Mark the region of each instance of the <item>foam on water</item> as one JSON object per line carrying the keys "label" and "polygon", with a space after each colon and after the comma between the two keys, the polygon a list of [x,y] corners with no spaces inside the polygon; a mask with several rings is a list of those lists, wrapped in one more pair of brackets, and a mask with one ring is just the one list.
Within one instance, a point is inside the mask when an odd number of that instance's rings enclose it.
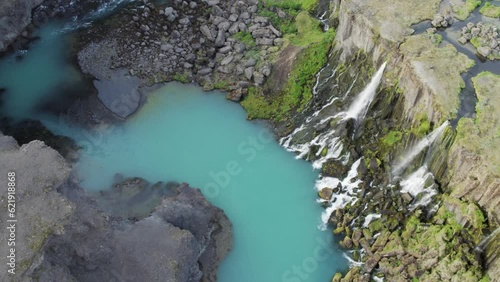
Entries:
{"label": "foam on water", "polygon": [[333,177],[320,177],[316,182],[315,186],[316,190],[320,191],[325,188],[329,188],[334,189],[340,184],[342,188],[340,194],[333,194],[331,199],[328,201],[322,200],[323,203],[327,203],[328,207],[326,208],[321,217],[323,223],[320,225],[320,229],[326,229],[329,220],[332,213],[336,210],[345,206],[350,203],[355,203],[357,200],[356,194],[358,193],[353,190],[357,188],[362,181],[363,180],[357,179],[358,173],[358,168],[363,158],[361,158],[354,162],[349,171],[347,176],[343,180]]}
{"label": "foam on water", "polygon": [[410,209],[413,209],[419,206],[426,206],[432,201],[432,197],[437,194],[436,186],[434,183],[434,177],[432,173],[428,171],[427,165],[424,165],[418,169],[400,182],[401,188],[402,186],[401,193],[408,193],[414,197],[414,198],[420,195],[420,199],[415,203],[410,206]]}

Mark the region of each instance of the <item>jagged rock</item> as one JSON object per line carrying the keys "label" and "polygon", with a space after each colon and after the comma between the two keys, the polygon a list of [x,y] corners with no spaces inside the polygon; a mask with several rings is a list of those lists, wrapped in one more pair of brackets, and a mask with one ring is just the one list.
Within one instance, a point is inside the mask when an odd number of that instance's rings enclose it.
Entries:
{"label": "jagged rock", "polygon": [[198,5],[196,2],[192,1],[189,3],[189,5],[191,9],[195,9]]}
{"label": "jagged rock", "polygon": [[274,44],[274,40],[269,38],[260,38],[256,39],[256,44],[259,45],[272,46]]}
{"label": "jagged rock", "polygon": [[236,22],[231,25],[231,26],[228,30],[228,32],[232,35],[237,33],[241,30],[239,28],[239,24],[240,23]]}
{"label": "jagged rock", "polygon": [[330,200],[332,196],[333,192],[334,191],[330,188],[324,188],[318,192],[319,196],[319,197],[325,200]]}
{"label": "jagged rock", "polygon": [[244,70],[245,76],[249,81],[253,76],[254,71],[254,67],[249,67]]}
{"label": "jagged rock", "polygon": [[258,38],[269,37],[270,35],[270,29],[266,28],[257,28],[259,29],[255,29],[252,33],[252,37],[257,39]]}
{"label": "jagged rock", "polygon": [[180,24],[185,25],[189,25],[190,23],[190,22],[189,18],[186,17],[179,20],[179,22]]}
{"label": "jagged rock", "polygon": [[479,36],[480,32],[481,34],[481,29],[477,27],[475,27],[471,29],[471,33],[473,37],[475,37]]}
{"label": "jagged rock", "polygon": [[200,75],[206,75],[212,72],[212,68],[204,68],[199,70],[198,70],[197,74]]}
{"label": "jagged rock", "polygon": [[260,85],[262,85],[264,82],[264,77],[261,73],[257,72],[254,72],[253,75],[253,79],[255,84]]}
{"label": "jagged rock", "polygon": [[365,264],[363,271],[367,273],[371,273],[375,267],[376,267],[382,256],[376,253],[372,256],[369,257]]}
{"label": "jagged rock", "polygon": [[269,25],[269,28],[276,36],[281,37],[282,35],[283,34],[272,25]]}
{"label": "jagged rock", "polygon": [[224,54],[225,54],[231,51],[232,49],[233,48],[229,45],[227,46],[225,46],[219,49],[219,53]]}
{"label": "jagged rock", "polygon": [[271,66],[270,64],[266,64],[262,66],[259,71],[265,76],[268,77],[271,73]]}
{"label": "jagged rock", "polygon": [[234,90],[230,92],[229,92],[226,98],[232,101],[236,102],[240,102],[242,98],[248,91],[247,89],[239,88]]}
{"label": "jagged rock", "polygon": [[220,47],[224,46],[225,40],[226,40],[225,35],[223,30],[219,30],[217,34],[217,36],[215,40],[215,47]]}
{"label": "jagged rock", "polygon": [[256,23],[268,24],[269,20],[267,17],[260,16],[256,16],[253,21]]}
{"label": "jagged rock", "polygon": [[477,51],[480,55],[484,57],[488,57],[491,53],[492,52],[491,48],[482,46],[478,48]]}
{"label": "jagged rock", "polygon": [[228,21],[224,21],[218,24],[218,28],[219,30],[228,31],[231,25],[232,24]]}
{"label": "jagged rock", "polygon": [[211,41],[214,41],[215,39],[212,34],[211,30],[210,29],[207,25],[202,25],[200,28],[200,30],[204,36]]}
{"label": "jagged rock", "polygon": [[458,40],[459,43],[463,45],[467,43],[468,41],[468,39],[462,36],[462,38],[461,36]]}
{"label": "jagged rock", "polygon": [[239,43],[235,45],[234,48],[235,52],[238,53],[242,53],[244,52],[246,48],[245,44],[241,43]]}
{"label": "jagged rock", "polygon": [[233,55],[230,55],[226,57],[221,61],[221,65],[224,66],[229,64],[233,61],[234,57]]}
{"label": "jagged rock", "polygon": [[253,25],[248,28],[248,32],[252,33],[254,31],[260,28],[261,27],[260,24],[255,24]]}
{"label": "jagged rock", "polygon": [[231,14],[229,18],[227,19],[232,22],[236,22],[237,21],[239,16],[235,14]]}
{"label": "jagged rock", "polygon": [[255,66],[256,62],[257,61],[253,58],[248,59],[244,64],[244,68],[245,67]]}
{"label": "jagged rock", "polygon": [[[244,12],[239,15],[239,19],[246,20],[246,19],[250,19],[250,14],[248,12]],[[249,8],[249,12],[253,13],[255,13],[251,11],[253,11],[253,8]]]}

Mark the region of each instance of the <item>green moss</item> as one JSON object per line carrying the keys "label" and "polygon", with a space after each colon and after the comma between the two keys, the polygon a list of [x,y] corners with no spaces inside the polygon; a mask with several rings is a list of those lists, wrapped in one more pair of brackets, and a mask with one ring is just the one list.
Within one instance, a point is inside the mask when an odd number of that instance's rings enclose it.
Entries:
{"label": "green moss", "polygon": [[430,122],[426,114],[421,114],[416,116],[416,121],[417,119],[418,123],[416,126],[412,127],[411,132],[417,136],[418,137],[422,137],[426,135],[430,132],[431,126]]}
{"label": "green moss", "polygon": [[274,110],[272,103],[271,105],[263,95],[258,88],[254,87],[250,87],[248,93],[247,97],[241,102],[241,104],[247,112],[247,119],[272,119]]}
{"label": "green moss", "polygon": [[255,40],[250,32],[242,32],[244,31],[234,34],[232,37],[237,40],[243,43],[244,43],[247,48],[251,48],[255,46],[256,44]]}
{"label": "green moss", "polygon": [[471,39],[470,42],[477,48],[478,48],[482,45],[480,37],[475,37]]}
{"label": "green moss", "polygon": [[185,73],[176,73],[172,78],[173,80],[178,81],[182,83],[188,83],[190,82],[189,77],[189,75]]}
{"label": "green moss", "polygon": [[480,13],[488,17],[496,18],[500,17],[500,6],[498,6],[494,5],[489,2],[486,2],[482,8],[480,9]]}
{"label": "green moss", "polygon": [[328,151],[328,147],[324,147],[322,151],[321,152],[321,156],[324,157],[327,155]]}
{"label": "green moss", "polygon": [[403,135],[403,133],[399,131],[390,131],[383,139],[383,143],[389,146],[391,146],[400,141]]}
{"label": "green moss", "polygon": [[229,85],[230,84],[226,81],[222,80],[219,80],[213,85],[215,89],[226,90],[228,89]]}
{"label": "green moss", "polygon": [[481,5],[481,0],[466,0],[466,2],[462,5],[454,5],[453,8],[453,12],[455,13],[455,17],[459,19],[460,20],[465,20],[470,14],[473,11],[479,6]]}

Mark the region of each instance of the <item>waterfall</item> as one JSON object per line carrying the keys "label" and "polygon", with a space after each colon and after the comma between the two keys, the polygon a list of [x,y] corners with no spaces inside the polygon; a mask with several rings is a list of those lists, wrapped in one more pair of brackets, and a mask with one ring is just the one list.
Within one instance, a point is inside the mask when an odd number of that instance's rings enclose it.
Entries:
{"label": "waterfall", "polygon": [[392,174],[395,175],[400,175],[422,151],[433,143],[437,137],[441,136],[445,129],[449,124],[447,120],[439,127],[420,141],[414,146],[409,149],[403,156],[398,159],[402,160],[393,165]]}
{"label": "waterfall", "polygon": [[484,249],[488,242],[498,234],[499,234],[500,230],[500,228],[496,228],[492,233],[487,236],[476,246],[475,250],[480,252],[484,251]]}
{"label": "waterfall", "polygon": [[370,82],[366,87],[355,99],[351,105],[346,113],[345,118],[348,119],[348,118],[361,119],[365,116],[369,106],[375,97],[376,91],[380,83],[386,66],[386,62],[384,62],[373,77]]}
{"label": "waterfall", "polygon": [[419,198],[416,196],[420,195],[420,199],[410,207],[410,211],[419,206],[426,206],[432,201],[432,197],[437,194],[435,187],[434,179],[434,175],[428,171],[427,165],[424,165],[418,169],[400,182],[402,188],[400,193],[406,193],[410,194],[414,198]]}

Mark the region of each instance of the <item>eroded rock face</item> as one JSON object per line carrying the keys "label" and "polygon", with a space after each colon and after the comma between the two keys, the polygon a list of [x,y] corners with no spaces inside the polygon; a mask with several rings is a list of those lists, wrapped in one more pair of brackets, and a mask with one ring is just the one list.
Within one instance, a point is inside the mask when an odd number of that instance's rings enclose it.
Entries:
{"label": "eroded rock face", "polygon": [[[199,190],[191,188],[185,183],[171,190],[172,195],[165,198],[152,214],[143,218],[134,218],[135,222],[121,220],[99,211],[90,199],[83,205],[77,206],[72,222],[65,234],[51,237],[44,249],[44,262],[31,274],[51,279],[62,271],[78,281],[110,281],[118,277],[126,281],[136,280],[147,281],[216,281],[216,271],[219,263],[231,248],[231,224],[223,212],[206,201]],[[136,184],[145,183],[142,179]],[[78,201],[86,200],[81,197]]]}
{"label": "eroded rock face", "polygon": [[[69,178],[71,168],[59,154],[39,140],[19,147],[14,139],[0,134],[0,174],[5,175],[11,171],[15,171],[18,197],[16,217],[23,226],[17,229],[16,256],[17,260],[16,281],[93,281],[216,281],[217,266],[232,247],[232,225],[222,210],[210,204],[197,189],[191,188],[187,184],[159,183],[152,185],[139,178],[122,180],[104,196],[89,195]],[[4,261],[0,280],[7,281],[9,277]],[[2,250],[7,254],[7,236],[1,236]],[[1,222],[6,222],[7,213],[1,213]],[[6,195],[1,196],[2,205],[6,205]],[[104,212],[98,206],[111,207]],[[126,206],[120,205],[119,201],[125,201]],[[123,211],[130,210],[132,215]]]}

